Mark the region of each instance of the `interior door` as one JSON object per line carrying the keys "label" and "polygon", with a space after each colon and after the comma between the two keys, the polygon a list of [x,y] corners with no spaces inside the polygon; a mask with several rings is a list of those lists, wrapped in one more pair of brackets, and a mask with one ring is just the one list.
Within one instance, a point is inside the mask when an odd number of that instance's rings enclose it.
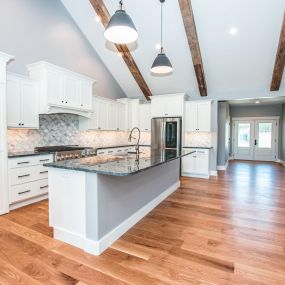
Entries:
{"label": "interior door", "polygon": [[254,158],[254,121],[236,121],[234,127],[234,139],[235,137],[234,146],[234,158],[236,159],[249,160],[253,160]]}
{"label": "interior door", "polygon": [[254,160],[269,161],[275,161],[276,159],[277,139],[276,135],[277,131],[277,121],[275,120],[256,120],[255,123],[255,129],[254,152]]}

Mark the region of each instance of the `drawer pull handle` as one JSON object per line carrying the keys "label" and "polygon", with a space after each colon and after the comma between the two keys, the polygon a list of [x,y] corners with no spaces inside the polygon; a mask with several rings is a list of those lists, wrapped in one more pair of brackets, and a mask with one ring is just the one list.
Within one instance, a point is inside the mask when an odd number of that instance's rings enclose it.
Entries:
{"label": "drawer pull handle", "polygon": [[43,189],[48,188],[48,185],[40,187],[40,189]]}
{"label": "drawer pull handle", "polygon": [[26,190],[28,191],[18,192],[19,195],[25,194],[31,192],[31,190]]}
{"label": "drawer pull handle", "polygon": [[113,153],[113,151],[108,151],[108,153]]}
{"label": "drawer pull handle", "polygon": [[41,171],[40,174],[44,174],[49,172],[48,171]]}
{"label": "drawer pull handle", "polygon": [[40,162],[45,162],[51,160],[49,159],[41,159]]}
{"label": "drawer pull handle", "polygon": [[20,165],[25,164],[29,164],[31,162],[28,161],[24,161],[26,162],[19,162],[16,164]]}
{"label": "drawer pull handle", "polygon": [[21,175],[17,177],[19,178],[29,177],[31,175],[29,174],[24,174],[26,175]]}

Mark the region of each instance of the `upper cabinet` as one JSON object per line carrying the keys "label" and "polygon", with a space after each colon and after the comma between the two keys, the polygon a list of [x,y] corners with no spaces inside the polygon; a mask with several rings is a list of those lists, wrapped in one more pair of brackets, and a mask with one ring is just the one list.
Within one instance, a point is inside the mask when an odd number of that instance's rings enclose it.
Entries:
{"label": "upper cabinet", "polygon": [[185,131],[190,132],[211,132],[211,120],[212,106],[212,102],[207,100],[208,101],[190,101],[186,102],[185,111]]}
{"label": "upper cabinet", "polygon": [[151,117],[179,117],[184,115],[184,107],[185,99],[186,95],[184,93],[180,94],[172,94],[166,95],[152,96],[151,99]]}
{"label": "upper cabinet", "polygon": [[81,118],[80,123],[80,128],[83,130],[99,130],[126,131],[126,126],[125,115],[126,109],[124,104],[108,99],[101,97],[94,96],[92,100],[92,114],[90,119]]}
{"label": "upper cabinet", "polygon": [[62,112],[73,113],[88,117],[92,111],[92,87],[95,80],[88,77],[49,63],[47,62],[41,61],[27,66],[30,74],[30,78],[38,81],[40,88],[40,113],[49,113]]}
{"label": "upper cabinet", "polygon": [[140,104],[139,107],[139,127],[141,131],[151,131],[151,104]]}
{"label": "upper cabinet", "polygon": [[7,78],[7,122],[8,128],[39,128],[39,91],[37,82],[16,74],[8,73]]}

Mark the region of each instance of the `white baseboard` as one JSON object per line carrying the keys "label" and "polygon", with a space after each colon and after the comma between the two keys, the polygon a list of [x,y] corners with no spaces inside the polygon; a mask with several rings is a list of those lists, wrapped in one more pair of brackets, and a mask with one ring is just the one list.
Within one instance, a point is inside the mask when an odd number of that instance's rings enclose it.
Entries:
{"label": "white baseboard", "polygon": [[284,167],[285,165],[285,161],[284,161],[280,159],[279,159],[275,162],[277,162],[283,165]]}
{"label": "white baseboard", "polygon": [[217,170],[225,171],[228,167],[228,160],[225,165],[219,165],[217,166]]}
{"label": "white baseboard", "polygon": [[46,194],[44,195],[38,196],[34,198],[33,198],[20,202],[10,205],[9,208],[10,210],[14,210],[31,204],[47,199],[48,199],[48,194]]}
{"label": "white baseboard", "polygon": [[118,239],[132,227],[144,217],[152,210],[180,187],[180,181],[178,181],[142,208],[135,213],[122,223],[98,241],[91,240],[81,235],[71,232],[67,230],[54,227],[54,238],[68,243],[80,248],[91,254],[95,255],[99,255],[114,243]]}
{"label": "white baseboard", "polygon": [[217,176],[218,175],[217,171],[213,170],[210,171],[210,176]]}
{"label": "white baseboard", "polygon": [[204,174],[188,173],[182,173],[181,175],[185,177],[200,178],[205,179],[209,179],[210,177],[210,175]]}

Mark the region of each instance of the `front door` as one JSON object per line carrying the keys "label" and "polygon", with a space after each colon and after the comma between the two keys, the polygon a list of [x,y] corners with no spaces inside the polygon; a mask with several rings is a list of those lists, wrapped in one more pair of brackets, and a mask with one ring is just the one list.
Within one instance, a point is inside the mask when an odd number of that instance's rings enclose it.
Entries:
{"label": "front door", "polygon": [[237,159],[249,160],[266,161],[275,161],[277,158],[277,149],[278,127],[278,121],[273,119],[254,119],[252,120],[238,120],[234,121],[234,158]]}

